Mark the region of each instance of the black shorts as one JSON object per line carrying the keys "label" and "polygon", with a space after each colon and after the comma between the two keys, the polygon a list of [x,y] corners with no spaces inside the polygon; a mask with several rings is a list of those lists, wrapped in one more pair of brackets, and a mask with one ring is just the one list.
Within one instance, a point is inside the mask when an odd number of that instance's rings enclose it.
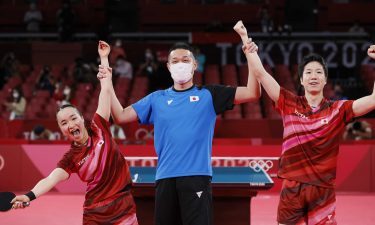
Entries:
{"label": "black shorts", "polygon": [[212,197],[211,176],[187,176],[185,177],[180,177],[163,179],[156,181],[155,208],[155,225],[212,225]]}

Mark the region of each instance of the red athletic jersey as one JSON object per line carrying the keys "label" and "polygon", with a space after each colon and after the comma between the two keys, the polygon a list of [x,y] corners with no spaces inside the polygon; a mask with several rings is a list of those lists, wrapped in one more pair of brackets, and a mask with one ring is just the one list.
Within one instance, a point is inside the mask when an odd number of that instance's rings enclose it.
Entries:
{"label": "red athletic jersey", "polygon": [[103,118],[99,115],[95,114],[90,125],[92,131],[92,135],[90,135],[87,146],[83,147],[78,147],[73,144],[71,145],[71,149],[66,153],[58,164],[58,167],[64,169],[69,175],[76,172],[82,181],[87,182],[87,186],[84,207],[87,208],[94,208],[100,206],[106,205],[124,194],[123,189],[132,182],[130,172],[126,161],[118,146],[112,138],[110,130],[110,124]]}
{"label": "red athletic jersey", "polygon": [[338,154],[340,137],[346,125],[353,119],[354,115],[352,109],[353,101],[346,100],[334,101],[329,101],[325,98],[317,108],[312,109],[304,96],[297,96],[283,88],[281,88],[279,99],[276,108],[281,114],[284,128],[282,150],[278,173],[279,177],[329,188],[334,186],[336,175],[337,156]]}

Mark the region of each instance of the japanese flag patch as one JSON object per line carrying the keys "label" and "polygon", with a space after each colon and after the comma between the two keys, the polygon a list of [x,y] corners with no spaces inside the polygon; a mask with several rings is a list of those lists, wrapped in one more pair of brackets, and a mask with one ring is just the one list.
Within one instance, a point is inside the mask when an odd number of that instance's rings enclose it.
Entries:
{"label": "japanese flag patch", "polygon": [[190,102],[195,102],[199,101],[199,96],[190,96]]}

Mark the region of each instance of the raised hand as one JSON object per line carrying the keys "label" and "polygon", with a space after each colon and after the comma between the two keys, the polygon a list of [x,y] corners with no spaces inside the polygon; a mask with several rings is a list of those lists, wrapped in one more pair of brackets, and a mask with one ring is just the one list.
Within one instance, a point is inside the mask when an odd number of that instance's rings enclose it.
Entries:
{"label": "raised hand", "polygon": [[258,51],[258,47],[255,43],[255,41],[254,43],[250,37],[247,42],[242,46],[242,51],[243,49],[244,54],[249,53],[254,53]]}
{"label": "raised hand", "polygon": [[98,51],[100,58],[107,57],[108,57],[108,56],[110,52],[110,48],[109,44],[104,41],[99,41],[98,46]]}
{"label": "raised hand", "polygon": [[246,29],[242,21],[241,20],[237,22],[233,28],[240,36],[243,43],[244,45],[248,40],[248,34]]}
{"label": "raised hand", "polygon": [[243,43],[242,49],[245,54],[248,53],[254,53],[258,51],[258,47],[254,42],[253,43],[251,38],[248,38],[248,35],[247,30],[242,21],[240,19],[233,28],[240,36]]}
{"label": "raised hand", "polygon": [[373,59],[375,59],[375,45],[371,45],[369,48],[367,53],[369,54],[367,55]]}
{"label": "raised hand", "polygon": [[99,69],[98,72],[97,77],[99,80],[106,79],[104,78],[112,79],[112,68],[101,65],[99,65]]}

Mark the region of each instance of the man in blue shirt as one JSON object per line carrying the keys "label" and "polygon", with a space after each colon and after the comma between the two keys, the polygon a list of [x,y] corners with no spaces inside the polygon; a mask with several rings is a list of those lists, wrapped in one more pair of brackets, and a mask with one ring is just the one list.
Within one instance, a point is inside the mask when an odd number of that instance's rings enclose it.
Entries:
{"label": "man in blue shirt", "polygon": [[[212,168],[211,164],[212,146],[216,115],[233,108],[235,104],[257,100],[260,95],[259,83],[255,79],[255,77],[249,74],[247,87],[234,87],[219,85],[210,85],[199,87],[193,84],[193,75],[197,65],[192,49],[189,45],[182,43],[177,43],[169,51],[167,66],[174,81],[174,85],[168,89],[156,91],[148,95],[134,104],[123,109],[113,90],[112,94],[111,111],[116,123],[124,123],[138,120],[141,124],[154,124],[154,139],[155,149],[158,156],[158,163],[156,175],[155,225],[212,225],[212,193],[211,186]],[[103,65],[107,65],[108,60],[104,56],[101,60]],[[98,79],[111,79],[111,74],[107,75]],[[109,48],[105,42],[101,42],[105,48]]]}

